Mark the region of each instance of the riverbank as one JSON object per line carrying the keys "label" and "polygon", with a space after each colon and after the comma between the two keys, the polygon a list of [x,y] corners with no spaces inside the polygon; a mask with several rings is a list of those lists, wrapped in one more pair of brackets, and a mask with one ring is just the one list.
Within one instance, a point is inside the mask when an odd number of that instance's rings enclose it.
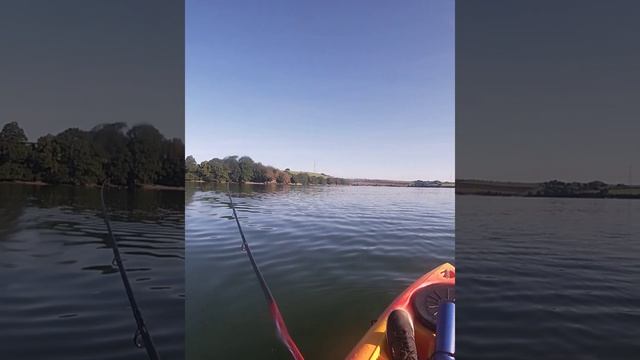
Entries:
{"label": "riverbank", "polygon": [[[438,182],[406,181],[384,180],[358,179],[344,179],[348,182],[341,184],[328,183],[326,184],[308,184],[294,183],[282,184],[275,182],[243,182],[241,184],[256,185],[276,185],[299,186],[371,186],[394,187],[417,187],[440,188],[455,188],[455,182]],[[186,183],[218,183],[216,182],[208,182],[201,180],[187,180]],[[241,183],[233,182],[229,182],[229,184],[239,184]]]}
{"label": "riverbank", "polygon": [[171,186],[152,184],[142,184],[144,185],[140,185],[136,186],[136,188],[146,190],[165,190],[180,191],[184,191],[186,187],[182,186]]}
{"label": "riverbank", "polygon": [[598,181],[594,181],[586,183],[576,182],[562,182],[557,180],[539,183],[530,183],[491,181],[482,180],[457,180],[456,194],[465,195],[506,196],[535,197],[553,197],[576,198],[617,198],[640,199],[640,186],[627,185],[621,184],[613,185]]}
{"label": "riverbank", "polygon": [[40,181],[26,181],[16,180],[12,181],[8,180],[0,180],[0,183],[8,183],[21,184],[28,185],[43,186],[47,186],[52,184]]}
{"label": "riverbank", "polygon": [[358,178],[347,178],[337,177],[321,172],[298,171],[287,168],[283,170],[257,162],[247,156],[238,157],[234,155],[223,158],[216,158],[198,163],[193,156],[188,156],[185,160],[186,171],[185,176],[188,182],[208,182],[254,184],[318,185],[337,185],[370,186],[408,187],[455,188],[455,182],[441,181],[437,180],[431,181],[417,180],[413,181],[399,180],[389,180]]}
{"label": "riverbank", "polygon": [[[17,184],[39,186],[61,185],[70,186],[78,186],[91,188],[100,187],[103,185],[99,184],[67,184],[49,183],[41,181],[33,181],[11,180],[0,180],[0,183]],[[134,189],[151,190],[167,190],[184,191],[184,186],[179,187],[177,186],[172,186],[153,184],[137,184]],[[111,184],[107,184],[108,187],[113,188],[128,189],[128,186],[120,186]]]}
{"label": "riverbank", "polygon": [[402,187],[417,187],[440,188],[455,188],[455,182],[427,181],[423,181],[419,180],[415,181],[388,180],[370,179],[347,179],[349,185],[356,186],[379,186]]}

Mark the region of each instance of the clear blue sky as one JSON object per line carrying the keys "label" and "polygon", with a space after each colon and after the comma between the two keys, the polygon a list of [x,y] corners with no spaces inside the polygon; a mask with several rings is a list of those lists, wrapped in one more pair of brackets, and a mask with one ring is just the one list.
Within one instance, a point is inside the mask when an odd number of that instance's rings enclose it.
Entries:
{"label": "clear blue sky", "polygon": [[317,171],[341,177],[410,180],[452,180],[454,176],[454,1],[445,0],[379,1],[221,1],[187,0],[186,15],[186,151],[200,161],[231,155],[247,155],[258,161],[284,169],[312,171],[315,163]]}

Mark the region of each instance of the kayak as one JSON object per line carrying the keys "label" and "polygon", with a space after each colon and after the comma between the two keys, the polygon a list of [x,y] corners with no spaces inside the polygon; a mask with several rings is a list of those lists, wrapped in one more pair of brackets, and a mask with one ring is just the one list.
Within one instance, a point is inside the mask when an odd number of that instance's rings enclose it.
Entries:
{"label": "kayak", "polygon": [[399,295],[386,309],[379,317],[347,357],[346,360],[392,360],[391,353],[388,343],[387,328],[389,316],[397,310],[404,310],[408,316],[408,321],[412,324],[415,338],[415,346],[419,360],[429,360],[434,353],[436,345],[436,328],[439,306],[444,300],[455,301],[455,267],[448,262],[439,266],[422,276]]}

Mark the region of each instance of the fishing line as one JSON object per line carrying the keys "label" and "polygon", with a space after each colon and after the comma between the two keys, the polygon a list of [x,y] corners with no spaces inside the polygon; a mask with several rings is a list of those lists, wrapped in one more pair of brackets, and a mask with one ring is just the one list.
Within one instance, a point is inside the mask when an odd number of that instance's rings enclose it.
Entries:
{"label": "fishing line", "polygon": [[[136,347],[140,348],[144,346],[148,356],[152,360],[159,360],[159,356],[144,322],[142,315],[135,300],[131,286],[127,276],[125,267],[121,258],[117,241],[112,231],[104,198],[104,189],[106,181],[102,183],[101,194],[101,201],[103,213],[103,217],[109,234],[112,241],[112,248],[114,256],[114,261],[117,266],[128,297],[137,326],[136,334],[134,334],[133,341]],[[142,338],[142,344],[140,343],[139,338]]]}
{"label": "fishing line", "polygon": [[251,252],[248,242],[247,242],[237,215],[235,207],[232,198],[228,183],[227,184],[227,191],[232,211],[242,239],[243,247],[247,254],[268,303],[270,311],[276,327],[279,338],[284,344],[290,352],[292,356],[295,360],[304,360],[304,358],[291,336],[290,336],[282,315],[269,287],[268,286]]}

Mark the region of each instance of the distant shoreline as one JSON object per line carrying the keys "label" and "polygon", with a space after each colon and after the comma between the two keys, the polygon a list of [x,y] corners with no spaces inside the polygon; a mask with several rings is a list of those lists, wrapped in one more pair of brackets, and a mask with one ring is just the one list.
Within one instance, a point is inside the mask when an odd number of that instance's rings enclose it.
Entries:
{"label": "distant shoreline", "polygon": [[185,158],[185,180],[212,183],[268,184],[273,183],[295,185],[337,185],[370,186],[417,187],[442,188],[455,188],[455,182],[421,180],[407,181],[358,178],[345,178],[337,177],[321,172],[296,171],[289,168],[283,170],[257,162],[247,156],[238,157],[237,155],[228,156],[221,159],[216,158],[198,163],[194,157],[190,155]]}
{"label": "distant shoreline", "polygon": [[346,179],[349,181],[349,185],[354,186],[379,186],[402,187],[412,187],[435,188],[455,188],[455,182],[427,181],[423,181],[419,180],[415,181],[384,180],[375,179]]}
{"label": "distant shoreline", "polygon": [[460,179],[456,181],[456,194],[461,195],[507,196],[510,197],[537,197],[560,198],[607,198],[630,199],[640,199],[640,186],[627,185],[621,184],[613,185],[598,181],[594,181],[585,183],[581,182],[564,182],[555,180],[546,182],[532,183],[516,182]]}
{"label": "distant shoreline", "polygon": [[[353,182],[342,184],[307,184],[306,186],[364,186],[385,187],[401,187],[424,188],[455,188],[455,184],[451,182],[442,183],[442,185],[428,185],[416,186],[414,181],[403,181],[381,180],[345,179]],[[228,182],[230,184],[264,185],[276,185],[299,186],[305,186],[305,184],[296,183],[282,184],[274,182]],[[211,182],[200,180],[186,180],[186,183],[220,184],[226,184],[227,182],[219,182],[211,181]]]}

